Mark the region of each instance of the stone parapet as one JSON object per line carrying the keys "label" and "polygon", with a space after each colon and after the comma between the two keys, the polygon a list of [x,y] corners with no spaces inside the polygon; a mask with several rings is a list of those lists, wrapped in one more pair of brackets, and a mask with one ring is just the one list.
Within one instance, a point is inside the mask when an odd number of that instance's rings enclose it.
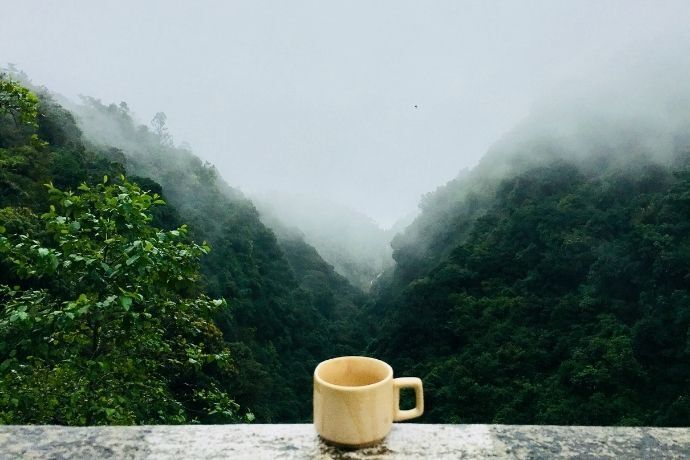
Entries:
{"label": "stone parapet", "polygon": [[594,459],[662,459],[667,458],[690,459],[690,428],[652,428],[541,426],[396,424],[389,436],[377,446],[359,450],[348,450],[325,445],[317,436],[312,425],[306,424],[251,425],[212,425],[100,427],[22,426],[0,426],[0,458],[43,459],[328,459],[389,459],[400,458],[463,459],[503,458],[536,459],[561,458]]}

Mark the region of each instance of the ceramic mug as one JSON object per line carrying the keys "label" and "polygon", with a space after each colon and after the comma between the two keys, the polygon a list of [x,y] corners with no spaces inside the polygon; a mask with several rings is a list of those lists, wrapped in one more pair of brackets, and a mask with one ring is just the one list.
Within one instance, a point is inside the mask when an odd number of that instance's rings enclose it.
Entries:
{"label": "ceramic mug", "polygon": [[[314,423],[317,432],[325,440],[333,444],[351,447],[361,447],[374,444],[382,440],[389,432],[393,422],[419,417],[423,412],[423,391],[421,379],[411,377],[393,378],[393,370],[389,364],[377,359],[360,356],[344,356],[323,361],[315,369],[313,380],[314,384],[313,393]],[[416,404],[413,409],[399,410],[400,388],[411,388],[415,390]]]}

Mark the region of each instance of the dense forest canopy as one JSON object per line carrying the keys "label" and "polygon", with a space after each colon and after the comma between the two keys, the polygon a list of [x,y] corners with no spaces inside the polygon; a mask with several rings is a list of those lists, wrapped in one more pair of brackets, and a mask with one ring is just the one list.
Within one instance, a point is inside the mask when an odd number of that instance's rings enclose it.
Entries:
{"label": "dense forest canopy", "polygon": [[[391,241],[395,265],[387,268],[367,294],[362,291],[374,262],[346,273],[358,286],[354,287],[306,241],[295,221],[276,211],[261,216],[254,205],[186,147],[176,145],[161,112],[148,127],[138,124],[126,103],[109,104],[87,97],[77,104],[59,99],[16,72],[0,77],[0,423],[118,424],[261,421],[266,422],[307,422],[311,415],[311,374],[318,361],[343,354],[370,354],[391,361],[398,375],[416,375],[424,380],[428,408],[422,422],[447,422],[637,425],[686,425],[690,415],[690,128],[690,115],[669,104],[675,116],[615,120],[620,111],[564,117],[548,111],[531,117],[494,146],[477,167],[422,198],[420,215]],[[380,241],[349,260],[379,260]],[[376,234],[362,222],[358,231]],[[336,247],[332,257],[350,252]]]}
{"label": "dense forest canopy", "polygon": [[372,350],[390,360],[402,372],[422,376],[427,387],[429,421],[560,424],[633,425],[686,425],[689,416],[690,287],[690,171],[687,159],[675,169],[650,164],[631,174],[612,174],[601,177],[586,176],[570,163],[559,163],[526,172],[502,183],[486,213],[476,219],[466,237],[440,263],[399,290],[382,294],[373,317],[385,310]]}

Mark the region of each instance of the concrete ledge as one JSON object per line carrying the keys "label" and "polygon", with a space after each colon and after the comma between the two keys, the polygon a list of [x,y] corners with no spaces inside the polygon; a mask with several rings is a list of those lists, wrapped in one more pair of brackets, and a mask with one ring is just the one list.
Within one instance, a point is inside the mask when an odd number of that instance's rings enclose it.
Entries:
{"label": "concrete ledge", "polygon": [[312,425],[253,425],[101,427],[17,426],[0,426],[0,458],[45,459],[99,459],[106,458],[129,459],[291,459],[313,458],[322,459],[455,458],[521,458],[635,459],[690,458],[690,428],[648,428],[470,425],[396,424],[387,439],[381,445],[361,450],[345,450],[328,446],[318,439]]}

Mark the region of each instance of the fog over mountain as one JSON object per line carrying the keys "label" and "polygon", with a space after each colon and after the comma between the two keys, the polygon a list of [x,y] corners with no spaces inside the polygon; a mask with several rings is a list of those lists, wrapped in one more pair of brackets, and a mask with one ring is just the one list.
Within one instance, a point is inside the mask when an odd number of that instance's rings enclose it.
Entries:
{"label": "fog over mountain", "polygon": [[593,62],[589,73],[579,73],[563,79],[561,86],[544,93],[532,106],[528,115],[493,143],[475,167],[464,170],[453,179],[424,195],[420,203],[421,212],[411,224],[397,234],[393,240],[394,258],[399,264],[401,257],[414,259],[415,264],[407,264],[417,274],[429,269],[441,259],[459,242],[463,241],[471,230],[473,220],[486,211],[502,181],[531,170],[558,162],[567,162],[589,177],[597,177],[602,174],[637,174],[652,163],[666,168],[690,150],[690,63],[684,56],[690,47],[690,39],[678,40],[642,44],[626,53]]}
{"label": "fog over mountain", "polygon": [[392,266],[390,240],[394,236],[393,229],[387,231],[382,229],[370,218],[363,214],[343,206],[314,197],[289,194],[268,193],[260,196],[250,197],[261,213],[263,223],[275,231],[279,237],[288,238],[301,236],[318,250],[319,254],[354,285],[365,291],[369,289],[373,282],[385,270]]}
{"label": "fog over mountain", "polygon": [[[600,2],[417,2],[395,1],[371,2],[218,2],[119,1],[115,2],[3,2],[3,33],[11,39],[0,40],[0,61],[17,63],[34,81],[73,99],[83,93],[110,103],[124,100],[145,124],[158,112],[166,113],[168,127],[176,143],[187,141],[202,158],[214,164],[228,183],[251,195],[275,191],[321,197],[359,211],[386,227],[415,210],[420,196],[456,176],[461,169],[474,166],[490,145],[530,112],[533,102],[555,92],[577,95],[578,79],[587,79],[616,60],[633,62],[642,48],[662,51],[673,44],[688,45],[690,6],[686,1],[618,1]],[[572,87],[563,88],[563,80],[571,80]]]}

